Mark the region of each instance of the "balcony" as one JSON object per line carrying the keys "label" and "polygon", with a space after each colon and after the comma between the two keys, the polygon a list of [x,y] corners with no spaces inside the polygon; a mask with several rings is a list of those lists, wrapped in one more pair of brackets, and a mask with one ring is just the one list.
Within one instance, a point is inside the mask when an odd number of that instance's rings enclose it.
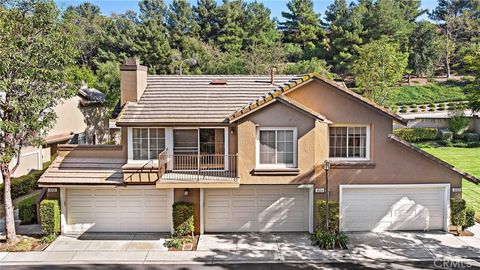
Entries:
{"label": "balcony", "polygon": [[235,187],[239,186],[236,169],[237,155],[209,154],[180,154],[168,155],[167,151],[163,151],[158,158],[158,166],[159,179],[156,184],[158,188],[182,188],[207,187],[212,188]]}

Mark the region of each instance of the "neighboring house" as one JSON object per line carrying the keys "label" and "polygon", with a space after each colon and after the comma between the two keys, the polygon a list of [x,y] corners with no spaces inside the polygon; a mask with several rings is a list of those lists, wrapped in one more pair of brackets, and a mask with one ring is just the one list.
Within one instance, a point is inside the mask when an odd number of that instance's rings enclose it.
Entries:
{"label": "neighboring house", "polygon": [[[57,145],[67,143],[73,138],[77,138],[76,143],[85,144],[92,144],[109,142],[110,134],[108,124],[109,116],[106,109],[103,105],[105,99],[105,95],[96,89],[83,86],[79,90],[77,95],[64,101],[57,105],[54,109],[57,115],[56,122],[54,126],[48,133],[45,139],[46,145],[42,147],[23,147],[20,156],[20,165],[12,176],[17,177],[25,175],[34,170],[41,170],[43,167],[43,163],[49,161],[52,155],[57,154]],[[0,174],[0,183],[3,182]],[[11,164],[15,165],[15,159]]]}
{"label": "neighboring house", "polygon": [[197,233],[256,231],[314,231],[314,200],[325,198],[325,181],[324,160],[330,160],[329,183],[330,199],[340,202],[340,228],[345,231],[420,230],[447,230],[449,223],[449,198],[461,196],[462,177],[475,182],[479,180],[391,135],[394,122],[405,123],[403,119],[334,82],[314,74],[293,78],[282,76],[147,76],[147,68],[130,58],[121,68],[121,111],[115,123],[122,131],[122,145],[61,145],[58,157],[38,182],[43,187],[49,187],[49,198],[60,197],[62,232],[72,233],[93,232],[172,232],[172,203],[179,201],[189,201],[195,204],[195,228]]}
{"label": "neighboring house", "polygon": [[[407,123],[406,127],[413,128],[440,128],[438,129],[448,128],[448,123],[450,118],[458,112],[452,111],[445,111],[441,112],[426,112],[408,113],[400,114],[401,117],[405,119]],[[480,133],[480,113],[474,113],[470,110],[466,110],[462,113],[469,119],[469,131],[473,132]],[[400,128],[405,127],[397,124],[393,128]]]}
{"label": "neighboring house", "polygon": [[57,145],[69,142],[75,135],[75,142],[78,144],[99,144],[109,142],[110,134],[108,124],[109,117],[108,110],[104,107],[105,97],[103,93],[96,89],[83,86],[79,90],[77,95],[64,101],[55,107],[57,118],[55,126],[51,129],[45,139],[47,146],[52,148],[52,153],[56,153],[57,149]]}

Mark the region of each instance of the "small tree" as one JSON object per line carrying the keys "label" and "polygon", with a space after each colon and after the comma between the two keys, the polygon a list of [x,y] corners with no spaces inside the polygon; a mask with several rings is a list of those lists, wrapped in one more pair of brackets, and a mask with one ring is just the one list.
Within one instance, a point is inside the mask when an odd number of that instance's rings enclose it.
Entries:
{"label": "small tree", "polygon": [[66,82],[68,77],[65,70],[69,65],[73,64],[76,51],[69,32],[69,28],[62,25],[59,20],[59,12],[52,0],[12,0],[0,2],[0,92],[3,96],[0,100],[0,167],[4,182],[4,198],[6,222],[7,239],[11,243],[16,241],[16,236],[11,195],[11,175],[18,167],[20,161],[19,157],[22,147],[26,145],[38,145],[42,144],[42,138],[55,122],[56,116],[53,109],[62,99],[74,96],[75,90],[71,84]]}
{"label": "small tree", "polygon": [[468,86],[469,96],[469,106],[473,111],[478,112],[480,111],[480,52],[477,52],[476,54],[465,56],[463,60],[465,63],[465,71],[471,73],[474,77],[473,81],[470,82]]}
{"label": "small tree", "polygon": [[355,63],[353,68],[357,85],[364,91],[366,96],[370,99],[381,105],[385,105],[387,99],[392,92],[392,88],[401,80],[406,68],[408,59],[408,54],[399,52],[399,45],[391,42],[387,37],[382,38],[367,44],[361,47],[359,53],[359,57]]}

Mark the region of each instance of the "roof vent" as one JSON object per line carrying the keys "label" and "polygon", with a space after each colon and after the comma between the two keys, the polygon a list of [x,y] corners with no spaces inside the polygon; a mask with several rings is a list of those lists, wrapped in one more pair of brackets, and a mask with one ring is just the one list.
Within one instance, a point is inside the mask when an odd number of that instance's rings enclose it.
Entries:
{"label": "roof vent", "polygon": [[227,85],[227,80],[221,79],[214,79],[209,83],[212,85]]}

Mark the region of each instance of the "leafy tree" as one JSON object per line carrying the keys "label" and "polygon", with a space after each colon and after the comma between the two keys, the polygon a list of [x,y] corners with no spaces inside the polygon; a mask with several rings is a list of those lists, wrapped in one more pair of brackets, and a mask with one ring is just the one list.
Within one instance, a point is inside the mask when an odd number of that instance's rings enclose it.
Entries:
{"label": "leafy tree", "polygon": [[64,13],[63,16],[65,23],[69,24],[73,31],[73,35],[77,48],[80,53],[77,62],[81,65],[86,65],[91,68],[95,68],[95,63],[100,45],[100,37],[104,34],[105,28],[109,18],[101,15],[99,7],[86,2],[76,6],[69,6]]}
{"label": "leafy tree", "polygon": [[324,34],[321,24],[319,14],[315,13],[312,0],[290,0],[287,4],[289,12],[282,12],[282,15],[285,19],[285,21],[280,23],[280,30],[282,30],[284,34],[284,42],[298,44],[303,48],[309,43],[316,43],[323,38]]}
{"label": "leafy tree", "polygon": [[452,60],[460,61],[462,58],[453,59],[455,56],[457,51],[466,46],[472,41],[477,42],[480,34],[480,1],[476,0],[471,1],[463,0],[438,0],[438,5],[429,15],[431,19],[439,23],[444,37],[444,50],[445,69],[448,77],[450,77]]}
{"label": "leafy tree", "polygon": [[184,49],[183,39],[188,36],[189,37],[197,37],[199,30],[199,26],[194,18],[193,10],[189,3],[185,0],[174,0],[169,9],[168,8],[167,25],[169,32],[171,47]]}
{"label": "leafy tree", "polygon": [[302,74],[314,72],[317,72],[323,76],[332,79],[336,76],[330,71],[331,67],[327,65],[326,61],[322,59],[313,58],[309,60],[302,60],[295,63],[288,63],[285,67],[285,69],[280,72],[287,74]]}
{"label": "leafy tree", "polygon": [[113,14],[110,20],[107,22],[105,31],[100,38],[99,55],[99,62],[112,61],[120,62],[129,57],[138,56],[139,54],[137,47],[138,37],[140,28],[137,15],[134,11],[129,11],[121,15]]}
{"label": "leafy tree", "polygon": [[67,77],[68,81],[72,83],[75,87],[79,88],[84,85],[86,85],[90,87],[94,86],[97,81],[97,78],[92,70],[85,66],[72,66],[67,68],[66,69]]}
{"label": "leafy tree", "polygon": [[420,76],[433,76],[435,65],[441,57],[441,41],[434,24],[424,20],[425,21],[420,21],[410,37],[410,48],[411,52],[409,61],[410,67],[415,75]]}
{"label": "leafy tree", "polygon": [[99,65],[96,73],[97,81],[93,86],[97,89],[104,93],[106,97],[106,105],[111,112],[113,110],[120,99],[120,63],[113,61],[108,61]]}
{"label": "leafy tree", "polygon": [[170,47],[167,36],[167,29],[165,23],[165,19],[166,9],[163,0],[142,0],[139,4],[140,8],[138,38],[135,48],[141,58],[149,68],[149,72],[158,74],[167,72],[170,59]]}
{"label": "leafy tree", "polygon": [[480,51],[478,51],[473,54],[464,57],[465,66],[464,70],[474,76],[474,78],[468,86],[469,94],[469,104],[471,109],[476,112],[480,112]]}
{"label": "leafy tree", "polygon": [[283,48],[279,41],[277,44],[273,44],[269,45],[265,44],[261,44],[243,52],[242,57],[244,63],[246,74],[268,74],[270,69],[270,68],[278,66],[285,62],[285,54]]}
{"label": "leafy tree", "polygon": [[215,0],[198,0],[197,4],[194,8],[194,13],[195,19],[200,29],[200,36],[203,42],[209,43],[218,35],[219,27],[217,17],[217,5]]}
{"label": "leafy tree", "polygon": [[358,58],[353,67],[356,83],[364,92],[365,96],[381,105],[386,105],[389,96],[392,92],[392,88],[401,80],[408,61],[408,54],[399,52],[399,45],[391,42],[388,38],[384,37],[380,39],[364,45],[360,49]]}
{"label": "leafy tree", "polygon": [[0,5],[0,68],[0,92],[4,94],[0,102],[0,167],[4,183],[4,199],[6,222],[7,240],[12,243],[17,241],[15,229],[11,193],[11,175],[18,167],[20,161],[19,157],[22,147],[28,145],[37,146],[42,143],[42,139],[55,123],[56,116],[53,108],[63,99],[68,98],[76,94],[76,90],[67,79],[66,68],[73,64],[76,56],[75,46],[69,28],[61,24],[59,11],[52,0],[13,0],[7,2],[3,1]]}

